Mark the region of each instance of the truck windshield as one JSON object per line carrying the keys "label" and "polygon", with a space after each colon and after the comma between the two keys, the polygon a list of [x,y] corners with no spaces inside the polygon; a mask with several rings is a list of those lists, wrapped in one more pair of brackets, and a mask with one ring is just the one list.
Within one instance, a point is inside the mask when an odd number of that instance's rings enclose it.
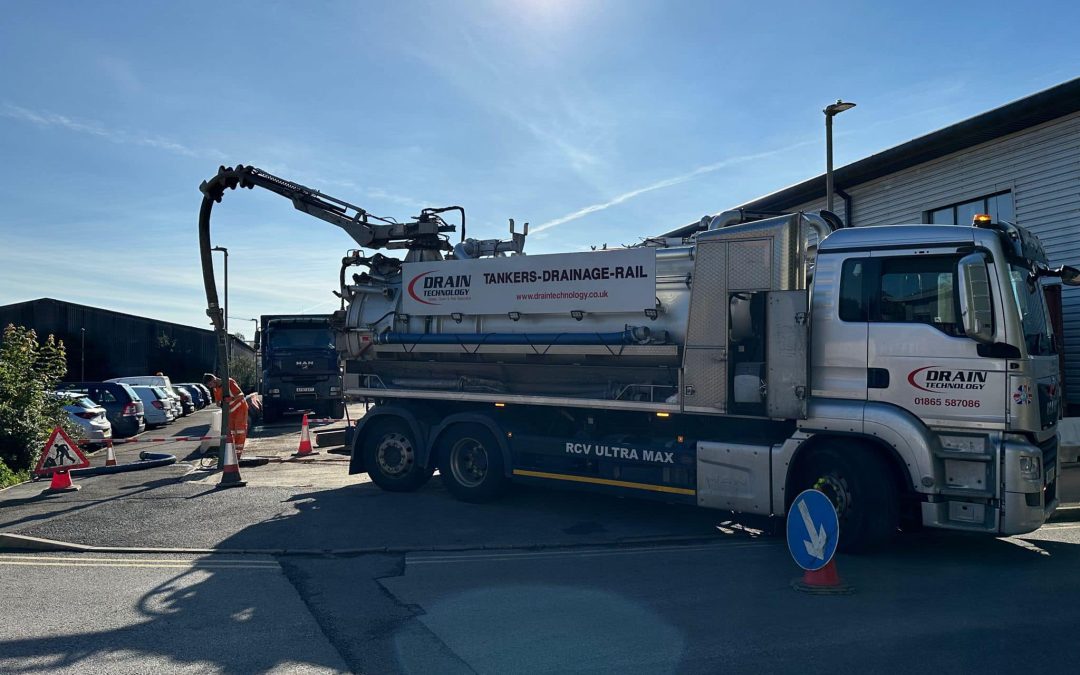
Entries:
{"label": "truck windshield", "polygon": [[1029,354],[1036,356],[1057,354],[1051,336],[1051,329],[1042,288],[1038,281],[1033,279],[1029,270],[1019,265],[1010,265],[1011,286],[1021,318],[1025,341]]}
{"label": "truck windshield", "polygon": [[282,349],[313,348],[318,349],[333,348],[334,344],[333,338],[329,330],[325,328],[275,328],[270,332],[269,345],[271,349]]}

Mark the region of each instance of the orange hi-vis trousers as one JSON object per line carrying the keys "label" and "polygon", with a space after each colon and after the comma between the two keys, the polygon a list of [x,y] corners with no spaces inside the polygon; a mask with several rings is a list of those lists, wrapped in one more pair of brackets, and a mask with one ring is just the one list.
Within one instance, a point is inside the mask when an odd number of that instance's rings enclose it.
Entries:
{"label": "orange hi-vis trousers", "polygon": [[[230,378],[230,392],[231,398],[228,413],[228,421],[230,432],[230,439],[234,446],[238,457],[242,454],[246,441],[248,429],[248,407],[247,402],[242,391],[234,380]],[[213,391],[215,401],[221,402],[221,387],[216,387]]]}

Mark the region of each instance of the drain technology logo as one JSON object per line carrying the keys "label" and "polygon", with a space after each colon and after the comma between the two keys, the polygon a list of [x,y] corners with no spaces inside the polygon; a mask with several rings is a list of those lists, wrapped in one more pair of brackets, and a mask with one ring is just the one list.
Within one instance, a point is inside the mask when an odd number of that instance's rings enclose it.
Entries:
{"label": "drain technology logo", "polygon": [[407,292],[415,300],[426,305],[439,306],[446,300],[462,301],[470,298],[472,278],[470,274],[440,274],[433,270],[429,270],[415,276],[407,285]]}
{"label": "drain technology logo", "polygon": [[908,382],[914,387],[923,391],[937,393],[945,391],[980,391],[986,387],[988,371],[956,369],[944,369],[937,366],[927,366],[911,371],[908,376]]}

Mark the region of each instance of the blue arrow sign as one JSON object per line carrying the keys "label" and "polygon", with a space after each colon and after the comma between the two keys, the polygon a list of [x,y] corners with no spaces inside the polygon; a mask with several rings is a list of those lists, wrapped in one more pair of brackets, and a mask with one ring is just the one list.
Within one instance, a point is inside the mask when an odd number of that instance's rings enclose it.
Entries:
{"label": "blue arrow sign", "polygon": [[786,530],[788,548],[794,560],[802,569],[811,571],[821,569],[832,560],[837,548],[839,532],[839,525],[835,508],[826,495],[817,490],[810,489],[802,492],[796,497],[788,514]]}

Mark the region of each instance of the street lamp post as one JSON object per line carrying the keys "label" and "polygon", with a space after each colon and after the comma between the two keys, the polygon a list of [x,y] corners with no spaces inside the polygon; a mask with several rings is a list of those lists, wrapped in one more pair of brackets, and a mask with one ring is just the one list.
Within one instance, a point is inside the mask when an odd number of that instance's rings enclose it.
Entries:
{"label": "street lamp post", "polygon": [[[255,337],[258,333],[259,329],[259,320],[255,318],[239,317],[232,317],[232,318],[244,321],[251,321],[255,325],[253,326],[252,343],[254,344]],[[258,358],[259,350],[256,348],[256,363],[255,386],[256,393],[259,391],[260,373],[261,368],[259,366]]]}
{"label": "street lamp post", "polygon": [[84,382],[86,381],[85,374],[85,329],[84,327],[80,329],[81,335],[81,343],[80,352],[81,364],[80,381]]}
{"label": "street lamp post", "polygon": [[826,155],[827,165],[826,178],[827,210],[831,212],[834,210],[833,160],[832,127],[832,118],[842,112],[850,109],[856,106],[856,103],[846,102],[839,99],[835,103],[828,105],[823,111],[825,115],[826,135]]}
{"label": "street lamp post", "polygon": [[213,247],[211,251],[218,251],[224,253],[224,316],[224,329],[226,337],[226,352],[227,358],[231,358],[231,342],[228,327],[228,300],[229,296],[228,289],[228,249],[225,247]]}

